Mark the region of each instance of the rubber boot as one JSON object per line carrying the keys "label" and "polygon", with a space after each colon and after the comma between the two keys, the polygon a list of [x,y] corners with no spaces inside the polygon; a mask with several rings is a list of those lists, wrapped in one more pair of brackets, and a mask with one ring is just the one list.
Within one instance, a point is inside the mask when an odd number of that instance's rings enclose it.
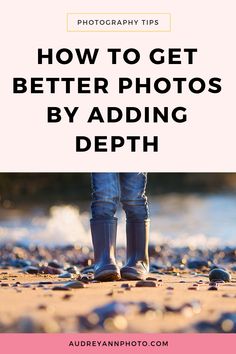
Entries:
{"label": "rubber boot", "polygon": [[140,221],[128,221],[126,225],[127,247],[127,262],[125,266],[121,268],[121,275],[123,279],[136,280],[145,279],[145,278],[149,271],[148,243],[149,235],[149,231],[150,219]]}
{"label": "rubber boot", "polygon": [[92,239],[94,250],[94,262],[95,260],[94,269],[94,275],[95,279],[102,281],[112,281],[120,279],[120,271],[116,263],[115,256],[116,245],[117,223],[117,219],[115,218],[113,219],[98,219],[100,220],[92,219],[90,220]]}

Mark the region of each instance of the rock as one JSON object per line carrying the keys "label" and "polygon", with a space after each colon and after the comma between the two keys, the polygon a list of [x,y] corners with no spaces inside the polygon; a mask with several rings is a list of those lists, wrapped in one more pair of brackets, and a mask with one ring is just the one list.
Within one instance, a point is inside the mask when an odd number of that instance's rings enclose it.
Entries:
{"label": "rock", "polygon": [[31,265],[31,262],[28,260],[19,259],[15,259],[10,261],[10,265],[13,267],[19,268],[23,268]]}
{"label": "rock", "polygon": [[213,322],[201,321],[196,324],[195,324],[194,328],[199,332],[204,333],[231,333],[235,334],[236,330],[236,315],[235,311],[230,313],[223,313],[219,319],[217,321]]}
{"label": "rock", "polygon": [[48,266],[55,268],[59,268],[57,269],[62,268],[64,267],[60,264],[59,263],[57,260],[53,260],[53,261],[48,262]]}
{"label": "rock", "polygon": [[210,286],[208,289],[208,290],[213,291],[217,291],[218,289],[218,287],[216,286]]}
{"label": "rock", "polygon": [[39,270],[39,273],[45,274],[49,274],[54,275],[62,274],[64,272],[61,269],[52,267],[50,266],[41,266]]}
{"label": "rock", "polygon": [[66,291],[70,290],[70,288],[63,286],[55,286],[51,289],[54,291]]}
{"label": "rock", "polygon": [[66,273],[59,274],[58,277],[61,278],[72,278],[72,274],[68,272],[64,272]]}
{"label": "rock", "polygon": [[188,290],[198,290],[198,287],[192,286],[193,287],[188,287]]}
{"label": "rock", "polygon": [[89,276],[84,275],[80,278],[81,282],[82,282],[86,284],[88,284],[90,281],[88,277]]}
{"label": "rock", "polygon": [[47,309],[47,305],[43,304],[39,304],[37,308],[40,310],[46,310]]}
{"label": "rock", "polygon": [[146,280],[149,281],[149,280],[152,281],[157,281],[157,278],[151,277],[147,277]]}
{"label": "rock", "polygon": [[227,271],[220,268],[216,268],[210,271],[209,276],[210,281],[215,281],[220,280],[226,282],[230,282],[231,280],[231,276]]}
{"label": "rock", "polygon": [[39,274],[39,268],[32,266],[27,266],[23,268],[22,271],[30,274]]}
{"label": "rock", "polygon": [[191,269],[201,269],[205,267],[209,267],[210,266],[210,262],[207,261],[203,259],[193,258],[195,259],[192,259],[188,260],[187,265],[188,268]]}
{"label": "rock", "polygon": [[139,312],[140,314],[144,314],[150,311],[156,312],[158,311],[162,312],[162,310],[159,306],[154,303],[142,301],[139,303],[138,304]]}
{"label": "rock", "polygon": [[[199,301],[193,300],[193,301],[185,303],[178,307],[175,307],[171,305],[165,305],[164,309],[165,309],[166,312],[181,313],[187,315],[195,314],[200,313],[201,309],[201,305]],[[191,312],[187,311],[190,310]]]}
{"label": "rock", "polygon": [[67,283],[63,285],[66,287],[72,289],[85,288],[86,286],[83,282],[77,281],[73,281],[69,282],[67,282]]}
{"label": "rock", "polygon": [[236,298],[236,295],[234,294],[223,294],[222,297],[227,298]]}
{"label": "rock", "polygon": [[110,290],[108,294],[107,292],[107,296],[113,296],[114,295],[114,291],[112,289],[111,292]]}
{"label": "rock", "polygon": [[152,281],[139,281],[136,283],[136,287],[157,287],[157,286],[156,282]]}
{"label": "rock", "polygon": [[121,283],[121,288],[129,288],[130,286],[131,285],[127,283],[123,283],[122,285]]}
{"label": "rock", "polygon": [[217,286],[219,284],[216,282],[211,281],[210,283],[209,281],[209,286]]}
{"label": "rock", "polygon": [[66,271],[73,274],[79,274],[80,273],[77,267],[75,266],[71,266],[67,268],[66,267]]}

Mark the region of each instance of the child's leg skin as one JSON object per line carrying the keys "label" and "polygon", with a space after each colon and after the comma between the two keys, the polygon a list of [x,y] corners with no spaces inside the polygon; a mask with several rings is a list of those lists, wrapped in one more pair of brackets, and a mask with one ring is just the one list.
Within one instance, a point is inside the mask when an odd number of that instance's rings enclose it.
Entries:
{"label": "child's leg skin", "polygon": [[94,219],[113,219],[116,212],[119,199],[120,190],[119,185],[119,173],[92,173],[91,177],[92,179],[92,201],[91,205],[92,217]]}
{"label": "child's leg skin", "polygon": [[121,196],[121,200],[123,208],[126,214],[127,221],[138,220],[145,220],[149,218],[149,213],[147,199],[145,192],[147,180],[147,173],[120,173]]}

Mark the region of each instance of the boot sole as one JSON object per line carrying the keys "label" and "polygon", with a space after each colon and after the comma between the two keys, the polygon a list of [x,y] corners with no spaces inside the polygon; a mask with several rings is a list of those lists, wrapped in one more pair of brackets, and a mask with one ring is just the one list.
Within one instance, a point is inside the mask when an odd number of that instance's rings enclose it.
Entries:
{"label": "boot sole", "polygon": [[105,281],[113,281],[120,280],[121,278],[121,276],[119,272],[115,272],[110,270],[105,270],[97,274],[95,274],[95,278],[96,280]]}
{"label": "boot sole", "polygon": [[148,275],[148,273],[138,273],[137,271],[129,269],[121,269],[121,276],[123,279],[132,280],[145,280]]}
{"label": "boot sole", "polygon": [[145,280],[147,275],[141,275],[130,273],[122,273],[121,275],[122,279],[131,280]]}

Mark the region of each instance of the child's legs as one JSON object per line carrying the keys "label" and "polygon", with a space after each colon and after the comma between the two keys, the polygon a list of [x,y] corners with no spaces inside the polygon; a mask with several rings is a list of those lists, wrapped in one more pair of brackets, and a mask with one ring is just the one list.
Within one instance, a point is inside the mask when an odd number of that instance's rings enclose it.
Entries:
{"label": "child's legs", "polygon": [[139,221],[143,220],[148,219],[149,215],[148,205],[147,200],[145,193],[146,184],[147,180],[147,173],[120,173],[121,197],[121,201],[126,214],[127,221],[137,220]]}
{"label": "child's legs", "polygon": [[113,219],[117,209],[117,203],[118,205],[120,191],[119,190],[119,173],[92,173],[92,202],[91,206],[92,216],[93,219]]}

